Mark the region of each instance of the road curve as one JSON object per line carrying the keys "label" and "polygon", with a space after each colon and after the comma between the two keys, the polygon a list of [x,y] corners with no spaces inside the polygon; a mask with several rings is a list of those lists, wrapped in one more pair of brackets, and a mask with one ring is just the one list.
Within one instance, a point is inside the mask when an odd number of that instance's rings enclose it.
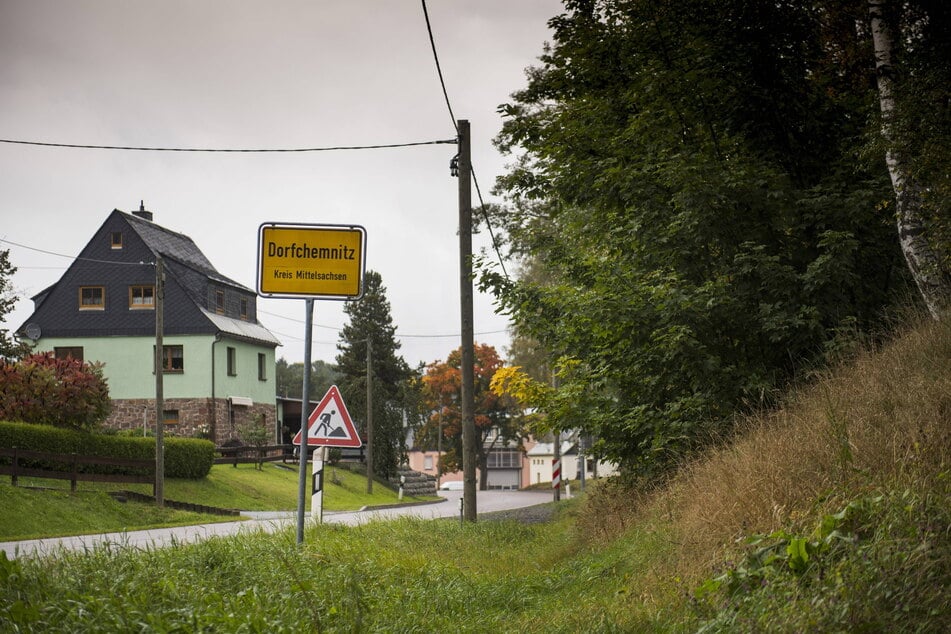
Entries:
{"label": "road curve", "polygon": [[[90,551],[100,547],[113,546],[147,549],[194,542],[209,538],[257,531],[272,532],[296,526],[297,516],[295,512],[269,513],[246,512],[246,520],[220,523],[55,538],[0,542],[0,549],[10,558],[53,555],[63,550],[78,551]],[[459,503],[463,492],[442,490],[439,495],[445,499],[440,502],[347,512],[324,512],[324,523],[356,525],[370,521],[407,517],[426,519],[460,517]],[[552,501],[552,493],[543,491],[480,491],[477,495],[477,512],[482,513],[516,509]]]}

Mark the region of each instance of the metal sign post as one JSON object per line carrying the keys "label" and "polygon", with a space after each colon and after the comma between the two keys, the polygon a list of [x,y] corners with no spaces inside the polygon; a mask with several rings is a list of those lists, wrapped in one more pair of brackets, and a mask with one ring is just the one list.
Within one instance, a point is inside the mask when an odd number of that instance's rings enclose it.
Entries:
{"label": "metal sign post", "polygon": [[297,544],[303,543],[306,481],[306,471],[308,455],[308,443],[307,404],[309,404],[310,390],[312,321],[313,313],[313,299],[305,299],[305,337],[301,421],[301,429],[304,437],[299,454],[299,483],[297,513]]}
{"label": "metal sign post", "polygon": [[[267,222],[260,225],[258,235],[257,293],[264,298],[305,299],[305,338],[299,464],[299,482],[297,520],[297,544],[303,543],[308,451],[312,439],[309,432],[311,420],[307,410],[310,400],[311,353],[314,299],[357,300],[362,298],[366,256],[366,230],[360,225],[327,225]],[[312,490],[312,514],[318,521],[322,514],[322,489],[323,455],[315,454]]]}

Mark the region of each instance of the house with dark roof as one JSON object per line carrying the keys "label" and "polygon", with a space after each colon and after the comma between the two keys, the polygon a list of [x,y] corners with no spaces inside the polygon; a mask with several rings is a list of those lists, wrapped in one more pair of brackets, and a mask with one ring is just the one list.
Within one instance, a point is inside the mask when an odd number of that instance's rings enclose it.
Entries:
{"label": "house with dark roof", "polygon": [[131,214],[114,209],[58,281],[32,298],[35,310],[17,333],[33,341],[35,351],[53,351],[57,357],[71,356],[85,361],[102,363],[115,408],[105,424],[114,429],[155,429],[156,257],[162,257],[165,272],[162,359],[165,431],[184,436],[205,434],[220,444],[236,436],[241,424],[262,421],[276,431],[275,348],[281,343],[257,319],[256,292],[220,274],[189,237],[159,226],[143,205]]}

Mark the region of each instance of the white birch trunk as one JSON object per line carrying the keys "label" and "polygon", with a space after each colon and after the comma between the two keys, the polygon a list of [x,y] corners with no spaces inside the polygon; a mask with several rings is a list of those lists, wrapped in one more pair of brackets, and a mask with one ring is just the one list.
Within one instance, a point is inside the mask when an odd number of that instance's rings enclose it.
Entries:
{"label": "white birch trunk", "polygon": [[951,308],[951,289],[943,274],[938,256],[926,239],[926,224],[922,212],[921,186],[910,173],[904,160],[896,146],[892,124],[897,114],[897,106],[894,94],[894,69],[893,62],[895,46],[894,34],[888,19],[888,10],[892,8],[893,0],[868,0],[873,44],[876,61],[876,73],[882,121],[882,134],[886,143],[886,163],[896,197],[896,222],[901,249],[917,286],[932,317],[937,320]]}

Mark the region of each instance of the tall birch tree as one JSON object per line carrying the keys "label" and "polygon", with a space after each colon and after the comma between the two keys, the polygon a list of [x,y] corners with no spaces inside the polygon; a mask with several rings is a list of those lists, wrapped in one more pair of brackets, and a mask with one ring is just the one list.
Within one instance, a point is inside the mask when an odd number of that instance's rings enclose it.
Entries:
{"label": "tall birch tree", "polygon": [[[925,188],[911,168],[908,149],[902,147],[896,123],[902,116],[900,104],[897,97],[897,83],[903,80],[908,81],[914,79],[908,68],[901,73],[897,65],[902,38],[900,32],[901,12],[908,10],[907,3],[900,3],[893,0],[868,0],[881,118],[881,131],[885,146],[885,159],[895,196],[895,215],[899,240],[905,259],[926,306],[934,319],[940,319],[951,307],[951,283],[938,252],[929,239],[929,224],[923,202],[923,195]],[[913,41],[921,33],[910,33],[906,38]],[[925,15],[922,19],[931,21],[936,17]]]}

